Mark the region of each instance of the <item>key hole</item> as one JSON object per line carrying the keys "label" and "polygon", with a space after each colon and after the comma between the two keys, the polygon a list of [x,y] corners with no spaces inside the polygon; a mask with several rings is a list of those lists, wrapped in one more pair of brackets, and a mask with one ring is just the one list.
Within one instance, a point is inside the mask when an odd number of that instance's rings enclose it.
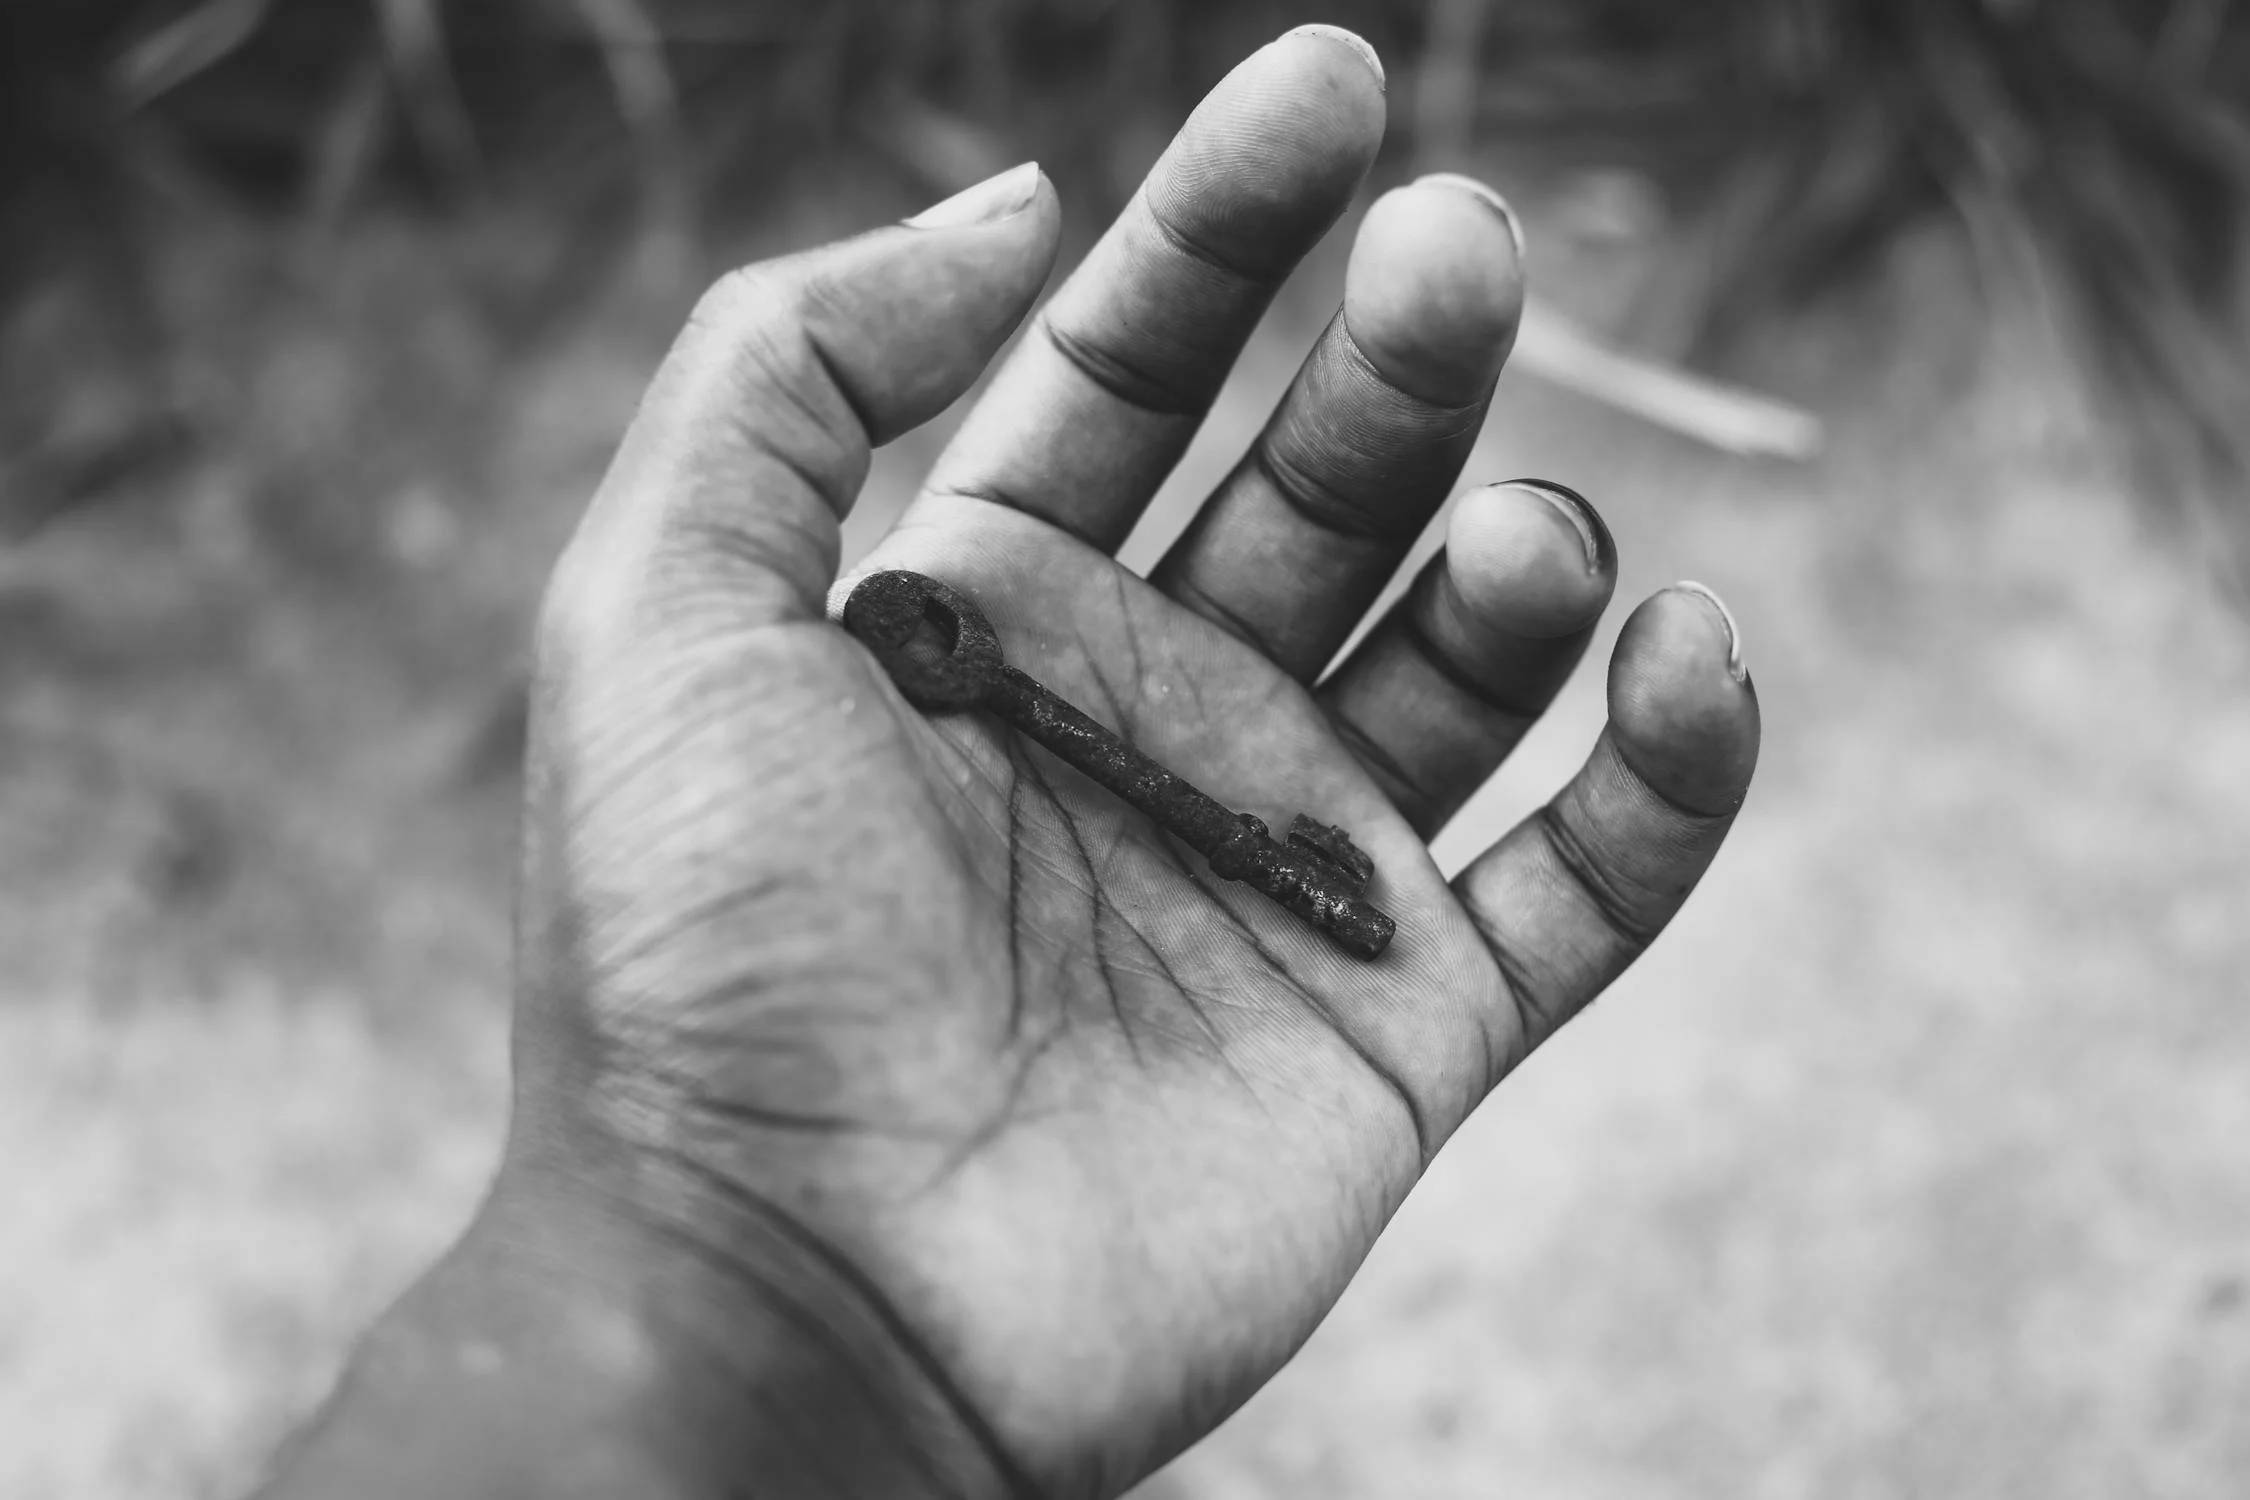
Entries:
{"label": "key hole", "polygon": [[924,599],[921,617],[913,634],[903,648],[904,652],[921,664],[935,666],[949,661],[958,649],[960,622],[954,612],[941,600],[933,596]]}

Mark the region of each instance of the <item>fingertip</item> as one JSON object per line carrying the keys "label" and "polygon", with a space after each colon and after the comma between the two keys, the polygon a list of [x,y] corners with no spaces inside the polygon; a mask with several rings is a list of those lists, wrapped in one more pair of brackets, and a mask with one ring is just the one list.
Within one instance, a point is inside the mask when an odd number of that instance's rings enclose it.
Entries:
{"label": "fingertip", "polygon": [[1317,24],[1293,28],[1240,63],[1209,97],[1215,100],[1233,84],[1255,94],[1274,88],[1296,101],[1307,117],[1335,124],[1355,138],[1379,147],[1387,116],[1387,80],[1378,54],[1365,39],[1341,27]]}
{"label": "fingertip", "polygon": [[1514,258],[1520,269],[1528,257],[1528,238],[1522,218],[1507,199],[1489,184],[1465,174],[1453,172],[1439,172],[1425,175],[1415,180],[1417,186],[1439,187],[1454,191],[1467,193],[1481,202],[1500,218],[1509,236]]}
{"label": "fingertip", "polygon": [[[1029,313],[1051,273],[1060,243],[1061,212],[1053,184],[1031,165],[1032,186],[1019,202],[989,216],[949,219],[941,212],[961,199],[948,200],[912,220],[779,263],[801,268],[805,292],[799,314],[868,419],[870,441],[878,445],[931,418],[965,391]],[[1020,168],[968,191],[973,195],[1025,170]]]}
{"label": "fingertip", "polygon": [[1036,162],[1025,162],[968,186],[904,221],[906,227],[928,230],[970,228],[1004,222],[1031,208],[1047,178]]}
{"label": "fingertip", "polygon": [[1058,190],[1041,166],[1029,164],[1034,186],[1022,208],[978,227],[994,233],[991,243],[1018,246],[1027,256],[1035,256],[1043,262],[1042,279],[1052,266],[1060,241],[1062,214]]}
{"label": "fingertip", "polygon": [[1283,272],[1340,215],[1374,161],[1386,126],[1381,77],[1356,48],[1321,29],[1290,32],[1242,61],[1199,103],[1150,177],[1146,189],[1155,217],[1203,249],[1254,275]]}
{"label": "fingertip", "polygon": [[1619,749],[1635,773],[1666,800],[1701,815],[1724,815],[1739,807],[1754,771],[1760,736],[1760,712],[1755,689],[1741,663],[1739,639],[1732,616],[1714,592],[1700,585],[1682,584],[1659,592],[1641,605],[1625,625],[1612,660],[1609,681],[1610,716]]}
{"label": "fingertip", "polygon": [[1496,379],[1516,336],[1525,293],[1514,226],[1498,196],[1467,179],[1428,178],[1386,193],[1371,206],[1355,240],[1346,277],[1345,320],[1354,342],[1385,377],[1409,392],[1443,404],[1461,405],[1482,395]]}
{"label": "fingertip", "polygon": [[1052,268],[1060,243],[1062,216],[1058,190],[1039,164],[1030,161],[973,186],[902,222],[901,227],[917,231],[910,241],[918,246],[912,253],[932,261],[989,262],[998,267],[1013,261],[1035,270],[1041,285]]}
{"label": "fingertip", "polygon": [[1063,216],[1058,189],[1042,168],[1034,167],[1037,183],[1024,209],[982,227],[991,237],[983,241],[995,256],[1015,258],[1028,279],[1033,299],[1043,290],[1056,264],[1062,237]]}
{"label": "fingertip", "polygon": [[1608,605],[1616,582],[1616,553],[1597,514],[1576,494],[1540,483],[1518,481],[1471,490],[1459,498],[1449,519],[1445,555],[1448,577],[1464,608],[1488,631],[1531,640],[1557,639],[1589,629]]}
{"label": "fingertip", "polygon": [[1683,580],[1673,586],[1674,590],[1695,596],[1714,612],[1726,644],[1728,673],[1738,683],[1747,682],[1748,673],[1742,650],[1740,629],[1731,610],[1714,590],[1698,582]]}
{"label": "fingertip", "polygon": [[1387,80],[1385,70],[1376,49],[1360,35],[1342,27],[1322,22],[1295,27],[1276,42],[1275,46],[1298,39],[1313,39],[1346,49],[1373,78],[1378,91],[1387,92]]}

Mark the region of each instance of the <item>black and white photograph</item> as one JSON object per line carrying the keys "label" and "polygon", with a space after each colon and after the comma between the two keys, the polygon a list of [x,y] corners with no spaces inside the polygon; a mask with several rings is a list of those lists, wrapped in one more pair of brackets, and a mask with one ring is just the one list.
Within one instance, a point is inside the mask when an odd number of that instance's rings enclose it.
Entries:
{"label": "black and white photograph", "polygon": [[2250,10],[2221,0],[11,0],[0,20],[0,1500],[2244,1500],[2250,1458]]}

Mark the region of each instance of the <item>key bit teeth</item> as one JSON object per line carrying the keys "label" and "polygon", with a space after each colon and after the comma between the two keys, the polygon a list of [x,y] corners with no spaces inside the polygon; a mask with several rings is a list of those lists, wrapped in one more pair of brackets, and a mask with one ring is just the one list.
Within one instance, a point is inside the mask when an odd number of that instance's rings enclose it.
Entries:
{"label": "key bit teeth", "polygon": [[1373,859],[1357,846],[1343,828],[1323,823],[1301,812],[1294,818],[1288,833],[1288,842],[1291,846],[1314,855],[1344,874],[1356,894],[1364,891],[1374,872]]}

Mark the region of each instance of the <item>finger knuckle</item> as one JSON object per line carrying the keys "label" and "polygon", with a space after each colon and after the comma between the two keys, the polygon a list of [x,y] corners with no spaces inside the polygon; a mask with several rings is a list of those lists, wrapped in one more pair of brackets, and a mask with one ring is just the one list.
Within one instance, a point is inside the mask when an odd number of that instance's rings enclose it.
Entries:
{"label": "finger knuckle", "polygon": [[700,295],[687,320],[689,330],[723,337],[738,334],[771,314],[782,293],[768,263],[760,262],[726,271]]}
{"label": "finger knuckle", "polygon": [[1636,888],[1604,853],[1593,831],[1581,828],[1558,804],[1548,803],[1536,814],[1550,853],[1588,909],[1627,951],[1637,952],[1653,941],[1669,916],[1665,895]]}

